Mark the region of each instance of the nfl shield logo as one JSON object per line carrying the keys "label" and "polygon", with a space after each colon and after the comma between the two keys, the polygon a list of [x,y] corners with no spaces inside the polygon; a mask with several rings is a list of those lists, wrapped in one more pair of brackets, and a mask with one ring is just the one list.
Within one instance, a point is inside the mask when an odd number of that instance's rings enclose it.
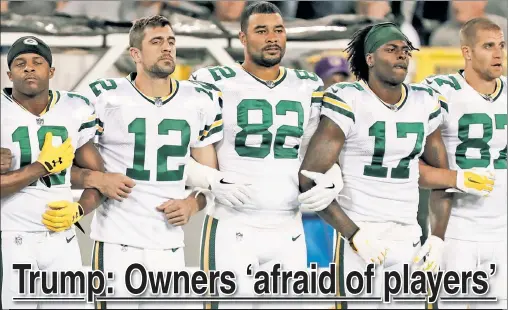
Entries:
{"label": "nfl shield logo", "polygon": [[274,86],[274,82],[272,81],[266,81],[266,85],[270,88],[273,88]]}
{"label": "nfl shield logo", "polygon": [[162,102],[161,98],[156,98],[155,103],[155,104],[157,107],[161,107],[162,106]]}
{"label": "nfl shield logo", "polygon": [[240,232],[238,232],[237,231],[236,236],[237,241],[242,241],[243,237],[243,234]]}
{"label": "nfl shield logo", "polygon": [[15,237],[15,241],[14,239],[16,245],[21,245],[22,243],[22,237],[18,235],[18,236]]}
{"label": "nfl shield logo", "polygon": [[41,126],[44,125],[44,119],[40,118],[36,118],[38,119],[36,121],[37,125]]}

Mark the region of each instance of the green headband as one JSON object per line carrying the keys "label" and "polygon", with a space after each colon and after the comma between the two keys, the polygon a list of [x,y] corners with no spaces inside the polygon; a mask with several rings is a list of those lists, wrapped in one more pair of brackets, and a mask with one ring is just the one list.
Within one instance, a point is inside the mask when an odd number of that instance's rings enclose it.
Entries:
{"label": "green headband", "polygon": [[390,41],[397,40],[402,40],[410,43],[406,36],[401,32],[395,24],[391,23],[382,23],[373,26],[367,35],[364,42],[365,50],[365,55],[372,53],[378,49],[382,45]]}

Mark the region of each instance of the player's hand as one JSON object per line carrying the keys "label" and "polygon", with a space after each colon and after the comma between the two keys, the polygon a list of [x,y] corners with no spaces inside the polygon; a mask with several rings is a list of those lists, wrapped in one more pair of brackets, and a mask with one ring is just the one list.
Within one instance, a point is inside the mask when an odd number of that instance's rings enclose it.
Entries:
{"label": "player's hand", "polygon": [[12,163],[12,157],[13,157],[11,152],[10,149],[6,148],[0,148],[0,159],[1,163],[0,168],[0,173],[4,173],[8,172],[11,167]]}
{"label": "player's hand", "polygon": [[128,198],[128,195],[132,192],[132,188],[136,185],[134,181],[130,178],[120,173],[100,173],[97,183],[95,186],[103,195],[109,198],[114,200],[121,201],[125,198]]}
{"label": "player's hand", "polygon": [[350,245],[357,254],[364,260],[366,264],[374,263],[379,265],[383,263],[386,259],[387,253],[389,248],[384,245],[381,241],[375,239],[362,229],[359,229],[350,241]]}
{"label": "player's hand", "polygon": [[57,173],[70,167],[72,164],[74,157],[74,149],[71,143],[71,139],[70,137],[63,143],[60,146],[56,147],[53,146],[52,141],[53,136],[51,132],[48,132],[45,137],[44,143],[41,151],[37,160],[37,161],[41,163],[50,174]]}
{"label": "player's hand", "polygon": [[157,210],[163,212],[169,224],[176,226],[181,226],[187,224],[191,216],[199,211],[199,205],[197,199],[191,195],[185,199],[172,199],[167,201],[161,205],[157,207]]}
{"label": "player's hand", "polygon": [[248,184],[236,183],[224,177],[216,177],[214,181],[211,184],[211,191],[214,196],[216,201],[221,204],[230,207],[238,207],[250,202],[253,195],[252,190]]}
{"label": "player's hand", "polygon": [[303,170],[300,172],[306,177],[313,180],[316,184],[312,189],[299,195],[297,200],[301,203],[300,208],[305,211],[320,211],[326,208],[333,200],[337,198],[344,185],[342,178],[341,168],[335,163],[325,174]]}
{"label": "player's hand", "polygon": [[49,230],[57,232],[64,231],[70,228],[71,226],[82,218],[84,214],[84,211],[82,207],[78,202],[64,201],[57,201],[48,203],[49,210],[46,210],[42,217],[43,217],[42,223],[46,226]]}
{"label": "player's hand", "polygon": [[[438,272],[443,259],[444,241],[440,238],[434,235],[430,235],[426,242],[421,248],[413,259],[413,269],[419,270],[437,272]],[[425,256],[425,260],[422,265],[418,267],[417,265]]]}
{"label": "player's hand", "polygon": [[458,170],[457,173],[456,185],[457,189],[448,189],[447,192],[458,192],[470,194],[484,197],[488,196],[493,189],[494,186],[495,176],[494,172],[492,170],[482,169],[473,168],[468,170]]}

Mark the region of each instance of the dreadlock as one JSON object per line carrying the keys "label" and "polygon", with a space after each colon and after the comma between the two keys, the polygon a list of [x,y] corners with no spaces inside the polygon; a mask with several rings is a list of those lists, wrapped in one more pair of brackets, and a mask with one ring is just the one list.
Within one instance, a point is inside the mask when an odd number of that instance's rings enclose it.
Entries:
{"label": "dreadlock", "polygon": [[[354,33],[351,40],[345,50],[348,54],[348,61],[350,65],[350,70],[355,76],[357,80],[363,80],[368,81],[369,68],[365,58],[365,41],[366,37],[369,32],[375,25],[369,25],[359,30]],[[407,38],[406,41],[410,51],[417,50]]]}
{"label": "dreadlock", "polygon": [[369,70],[368,65],[365,59],[364,47],[365,43],[365,39],[369,31],[372,29],[373,25],[370,25],[359,30],[354,33],[351,40],[345,50],[348,54],[348,63],[349,61],[351,71],[355,76],[357,80],[368,80],[368,74]]}

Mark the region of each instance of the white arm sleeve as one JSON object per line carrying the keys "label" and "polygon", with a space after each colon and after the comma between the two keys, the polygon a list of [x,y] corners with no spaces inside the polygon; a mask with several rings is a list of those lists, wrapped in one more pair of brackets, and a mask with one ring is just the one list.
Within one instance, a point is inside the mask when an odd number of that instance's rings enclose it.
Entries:
{"label": "white arm sleeve", "polygon": [[201,164],[197,162],[191,157],[185,167],[186,185],[190,187],[196,187],[205,189],[209,189],[213,182],[218,179],[220,175],[219,171],[215,169]]}
{"label": "white arm sleeve", "polygon": [[317,129],[320,121],[320,110],[315,108],[313,108],[311,112],[311,117],[307,126],[303,134],[300,149],[299,156],[302,161],[305,156],[308,146],[313,135]]}

